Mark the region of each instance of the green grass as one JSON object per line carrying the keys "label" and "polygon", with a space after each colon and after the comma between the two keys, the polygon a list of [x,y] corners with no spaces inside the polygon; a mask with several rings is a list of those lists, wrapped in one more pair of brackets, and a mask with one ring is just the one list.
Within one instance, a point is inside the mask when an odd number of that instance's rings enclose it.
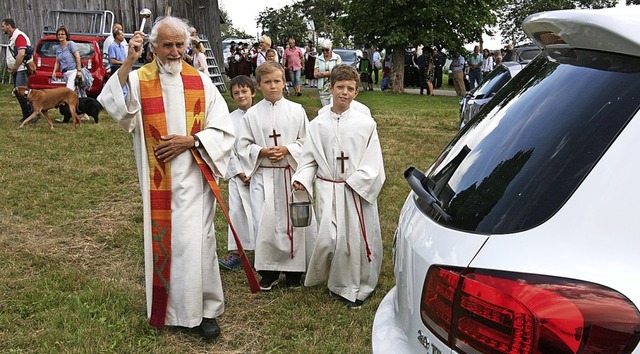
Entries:
{"label": "green grass", "polygon": [[[364,92],[357,98],[370,107],[376,119],[383,149],[387,180],[378,201],[384,242],[383,270],[378,288],[360,311],[351,311],[329,297],[324,286],[294,290],[277,289],[269,293],[250,294],[242,271],[222,271],[226,311],[219,319],[224,334],[215,342],[208,345],[191,333],[169,329],[160,331],[147,325],[143,274],[141,201],[130,137],[103,112],[99,124],[85,123],[74,132],[68,124],[57,124],[52,131],[43,119],[23,129],[18,129],[19,108],[8,85],[0,86],[0,229],[0,353],[87,353],[102,352],[125,353],[190,353],[194,352],[237,353],[370,353],[371,327],[377,306],[394,282],[391,254],[391,245],[400,209],[409,190],[401,174],[410,164],[425,169],[456,132],[458,106],[456,97],[433,97],[385,92]],[[310,120],[320,107],[317,90],[303,90],[303,96],[289,98],[304,105]],[[226,224],[218,212],[216,223],[219,254],[226,254]],[[234,103],[224,94],[232,110]],[[54,119],[59,113],[51,111]]]}

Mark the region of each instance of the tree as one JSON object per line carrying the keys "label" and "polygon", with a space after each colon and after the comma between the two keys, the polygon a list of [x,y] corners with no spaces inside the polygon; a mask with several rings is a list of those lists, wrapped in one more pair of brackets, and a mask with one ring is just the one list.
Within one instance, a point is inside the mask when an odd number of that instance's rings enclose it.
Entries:
{"label": "tree", "polygon": [[[618,4],[618,0],[538,0],[534,1],[526,0],[509,0],[500,10],[499,29],[503,38],[514,44],[518,44],[529,40],[528,39],[522,28],[522,24],[528,16],[539,12],[564,9],[587,8],[591,8],[595,9],[612,7]],[[627,0],[627,5],[631,2],[640,2],[640,0]]]}
{"label": "tree", "polygon": [[341,18],[341,23],[347,33],[361,40],[373,43],[385,48],[393,53],[393,64],[391,80],[394,91],[403,92],[405,48],[423,44],[429,46],[435,45],[448,49],[450,53],[461,52],[464,44],[479,41],[483,33],[496,23],[498,14],[491,9],[502,7],[504,0],[463,0],[455,1],[433,0],[387,0],[384,7],[376,0],[358,0],[346,2],[346,12],[350,16]]}
{"label": "tree", "polygon": [[331,39],[335,47],[342,47],[349,46],[349,39],[341,25],[339,19],[346,16],[344,0],[303,0],[295,4],[300,10],[304,17],[314,24],[316,38],[326,38]]}
{"label": "tree", "polygon": [[294,38],[297,42],[301,43],[309,38],[308,32],[308,28],[304,20],[303,14],[297,6],[288,5],[280,9],[268,8],[258,14],[257,23],[261,30],[262,34],[268,35],[272,39],[272,43],[283,45],[287,42],[289,38]]}
{"label": "tree", "polygon": [[234,27],[233,26],[232,21],[229,17],[227,13],[224,9],[220,9],[220,16],[224,23],[220,24],[221,38],[253,38],[254,36]]}

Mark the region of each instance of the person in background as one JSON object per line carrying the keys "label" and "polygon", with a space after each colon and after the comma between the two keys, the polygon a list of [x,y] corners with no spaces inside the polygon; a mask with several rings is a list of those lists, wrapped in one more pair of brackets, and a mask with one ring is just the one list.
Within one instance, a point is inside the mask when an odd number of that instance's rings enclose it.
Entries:
{"label": "person in background", "polygon": [[480,53],[480,48],[477,44],[474,48],[473,53],[469,57],[469,75],[468,73],[469,78],[470,88],[472,90],[482,82],[482,77],[483,77],[482,73],[483,57]]}
{"label": "person in background", "polygon": [[494,68],[494,61],[492,55],[491,55],[489,50],[485,48],[482,52],[482,68],[481,66],[483,77],[486,77]]}
{"label": "person in background", "polygon": [[198,40],[199,42],[199,39],[197,31],[195,27],[190,27],[189,30],[189,40],[186,46],[185,53],[185,61],[191,65],[193,65],[193,53],[192,44],[191,44],[193,40]]}
{"label": "person in background", "polygon": [[[279,64],[283,69],[284,71],[284,66],[280,63],[277,60],[277,53],[275,49],[271,48],[267,50],[266,59],[267,57],[267,62],[273,62]],[[285,83],[283,93],[286,97],[290,97],[290,92],[288,87]]]}
{"label": "person in background", "polygon": [[[255,250],[255,236],[253,228],[253,219],[251,210],[250,191],[249,187],[251,179],[242,168],[236,152],[234,151],[231,156],[225,179],[228,179],[229,216],[242,245],[244,250]],[[244,114],[252,106],[256,91],[256,85],[253,79],[244,75],[239,75],[232,79],[230,85],[230,95],[238,108],[230,114],[236,136],[240,133],[240,128]],[[236,269],[242,267],[240,256],[236,242],[230,227],[229,226],[227,245],[229,252],[227,256],[218,260],[221,266],[227,269]]]}
{"label": "person in background", "polygon": [[332,69],[330,89],[333,99],[332,107],[311,121],[296,173],[292,177],[294,189],[312,194],[315,190],[315,213],[317,220],[317,236],[310,259],[304,285],[313,286],[326,282],[331,295],[342,302],[350,309],[359,309],[374,290],[378,282],[383,256],[381,230],[377,205],[377,198],[385,181],[382,151],[375,122],[371,117],[351,108],[351,104],[358,93],[358,73],[352,67],[342,64]]}
{"label": "person in background", "polygon": [[317,81],[314,75],[314,70],[317,53],[312,41],[308,41],[307,46],[305,52],[305,66],[304,70],[305,76],[305,85],[313,88],[317,87]]}
{"label": "person in background", "polygon": [[453,53],[453,57],[449,68],[451,71],[453,78],[454,87],[457,95],[460,96],[464,96],[466,92],[466,87],[464,81],[464,74],[465,60],[463,56],[457,53]]}
{"label": "person in background", "polygon": [[378,86],[379,78],[379,70],[383,68],[382,58],[376,46],[373,46],[372,49],[373,53],[372,60],[373,66],[374,80],[374,84]]}
{"label": "person in background", "polygon": [[57,76],[56,71],[60,69],[64,77],[66,83],[66,87],[75,91],[75,81],[76,77],[82,77],[81,67],[82,68],[81,60],[77,45],[72,41],[66,28],[63,26],[57,29],[56,34],[58,40],[61,44],[56,49],[56,58],[51,78],[55,80]]}
{"label": "person in background", "polygon": [[442,85],[443,79],[443,68],[446,62],[447,58],[445,54],[435,48],[434,49],[433,61],[434,67],[434,82],[433,80],[434,89],[440,89]]}
{"label": "person in background", "polygon": [[301,49],[295,45],[295,39],[289,37],[288,43],[288,47],[284,50],[283,61],[283,66],[289,70],[290,80],[294,89],[296,96],[302,96],[301,89],[301,72],[304,65],[304,54]]}
{"label": "person in background", "polygon": [[303,228],[293,227],[289,214],[289,204],[292,200],[291,175],[295,172],[307,132],[308,120],[305,110],[300,104],[289,101],[282,94],[285,83],[284,70],[280,64],[275,62],[268,62],[260,65],[256,70],[257,84],[263,95],[264,99],[248,109],[242,121],[235,147],[243,170],[251,177],[250,187],[251,207],[254,222],[253,227],[256,239],[255,256],[255,268],[261,276],[259,283],[261,290],[270,291],[279,281],[280,273],[285,272],[287,288],[300,288],[302,284],[302,276],[307,267],[307,247],[313,244],[315,237],[315,226]]}
{"label": "person in background", "polygon": [[[260,38],[259,42],[260,48],[261,49],[259,53],[256,61],[256,65],[257,67],[261,65],[262,63],[267,61],[267,52],[271,47],[272,42],[270,37],[265,35],[264,35]],[[277,51],[276,54],[277,56]]]}
{"label": "person in background", "polygon": [[[105,40],[103,44],[102,51],[103,56],[108,56],[109,47],[115,40],[113,33],[117,30],[119,30],[123,31],[123,26],[119,23],[115,22],[109,35]],[[128,53],[128,45],[126,39],[125,39],[123,43],[125,47],[125,53]],[[110,67],[110,63],[107,63],[107,67],[104,69],[106,69],[111,73]]]}
{"label": "person in background", "polygon": [[[29,37],[23,32],[17,28],[14,20],[10,18],[2,19],[2,30],[5,35],[9,36],[8,47],[6,57],[6,65],[14,86],[14,88],[18,86],[28,86],[28,75],[26,65],[26,53],[27,47],[31,45]],[[21,123],[32,114],[31,106],[26,98],[16,96],[21,108],[22,114]]]}
{"label": "person in background", "polygon": [[[199,329],[204,340],[210,341],[220,336],[220,328],[216,320],[224,311],[224,297],[217,258],[214,220],[215,198],[205,176],[225,176],[235,139],[226,102],[209,77],[183,61],[186,44],[189,38],[188,25],[179,18],[168,16],[157,19],[149,35],[157,59],[137,70],[132,69],[142,53],[144,33],[137,31],[131,40],[127,57],[119,70],[108,81],[97,99],[117,124],[132,135],[143,205],[144,249],[147,310],[150,325],[156,328],[175,326]],[[122,87],[129,87],[126,96]]]}
{"label": "person in background", "polygon": [[371,76],[373,67],[369,58],[370,51],[364,50],[362,56],[358,65],[358,70],[360,74],[360,80],[363,87],[363,91],[373,91],[372,82],[372,78]]}
{"label": "person in background", "polygon": [[257,62],[258,56],[260,52],[260,46],[258,42],[254,43],[253,43],[252,47],[251,47],[249,55],[251,63],[251,75],[255,76],[255,70],[257,66]]}
{"label": "person in background", "polygon": [[511,44],[508,44],[504,50],[502,55],[503,59],[502,60],[503,62],[514,61],[516,60],[516,58],[514,54],[513,47]]}
{"label": "person in background", "polygon": [[342,60],[340,56],[332,51],[332,42],[328,39],[321,42],[320,47],[322,53],[317,56],[314,71],[314,76],[318,81],[318,86],[320,93],[320,99],[323,106],[329,105],[331,96],[329,89],[331,71],[336,65],[342,64]]}
{"label": "person in background", "polygon": [[111,74],[113,75],[120,67],[124,61],[126,57],[126,48],[123,43],[124,41],[124,32],[121,30],[115,30],[113,34],[114,38],[114,42],[109,46],[108,53],[109,61],[111,68]]}
{"label": "person in background", "polygon": [[205,49],[200,40],[191,37],[191,48],[192,52],[191,57],[193,61],[193,65],[197,70],[202,72],[208,75],[208,68],[207,59],[204,53]]}

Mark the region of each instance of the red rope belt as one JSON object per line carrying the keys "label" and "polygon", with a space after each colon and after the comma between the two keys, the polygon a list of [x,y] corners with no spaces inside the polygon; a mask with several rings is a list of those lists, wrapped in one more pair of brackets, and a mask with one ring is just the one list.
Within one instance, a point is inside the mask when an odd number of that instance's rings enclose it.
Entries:
{"label": "red rope belt", "polygon": [[[285,188],[285,192],[284,196],[287,207],[293,200],[290,190],[292,173],[291,172],[291,165],[281,166],[267,166],[259,165],[258,168],[275,169],[283,169],[283,173]],[[292,260],[294,257],[294,247],[293,226],[291,222],[289,212],[287,212],[287,235],[290,241],[290,256]]]}
{"label": "red rope belt", "polygon": [[[356,209],[359,221],[362,234],[365,244],[366,253],[368,261],[371,262],[371,251],[368,242],[364,217],[362,202],[362,198],[349,187],[353,199],[354,205]],[[324,181],[332,183],[340,184],[344,184],[348,186],[344,180],[333,180],[324,178],[316,175],[317,178]]]}

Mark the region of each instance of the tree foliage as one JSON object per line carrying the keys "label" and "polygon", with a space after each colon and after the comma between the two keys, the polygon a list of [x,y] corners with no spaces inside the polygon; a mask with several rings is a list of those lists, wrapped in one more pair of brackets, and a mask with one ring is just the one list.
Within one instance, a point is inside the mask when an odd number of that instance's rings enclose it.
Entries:
{"label": "tree foliage", "polygon": [[284,45],[289,38],[294,38],[298,43],[302,43],[309,39],[309,31],[303,14],[298,5],[288,5],[280,9],[267,8],[258,14],[257,23],[263,35],[267,35],[271,38],[273,43]]}
{"label": "tree foliage", "polygon": [[340,18],[346,16],[344,0],[302,0],[296,4],[310,24],[313,24],[313,28],[316,38],[327,38],[332,40],[335,47],[348,47],[350,40],[339,21]]}
{"label": "tree foliage", "polygon": [[455,1],[433,0],[387,0],[382,7],[378,0],[354,0],[346,3],[346,12],[350,16],[341,18],[341,23],[347,33],[353,35],[358,41],[369,42],[393,51],[393,69],[392,82],[395,91],[402,91],[404,54],[405,48],[419,45],[436,46],[448,49],[450,53],[462,50],[464,44],[479,41],[483,33],[488,31],[497,21],[497,13],[491,9],[500,8],[506,0],[463,0]]}
{"label": "tree foliage", "polygon": [[[595,9],[613,7],[620,1],[616,0],[538,0],[534,1],[528,0],[509,0],[500,10],[500,14],[499,27],[501,35],[505,40],[514,44],[518,44],[529,40],[522,29],[522,25],[525,19],[530,15],[540,12],[553,10],[583,8],[591,8]],[[640,0],[627,0],[627,3],[635,1],[640,3]]]}

